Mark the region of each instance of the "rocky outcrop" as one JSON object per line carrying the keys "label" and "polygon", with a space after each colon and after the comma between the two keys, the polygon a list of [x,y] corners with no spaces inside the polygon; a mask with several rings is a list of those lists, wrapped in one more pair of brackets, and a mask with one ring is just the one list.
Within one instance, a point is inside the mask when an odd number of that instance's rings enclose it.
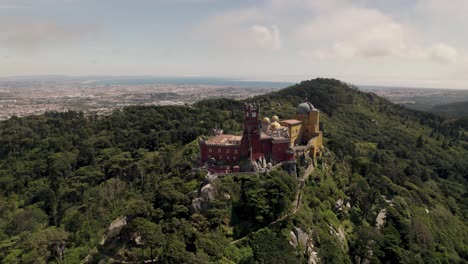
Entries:
{"label": "rocky outcrop", "polygon": [[198,192],[197,197],[192,200],[191,209],[191,213],[194,213],[202,211],[208,208],[210,201],[214,200],[216,196],[216,191],[214,187],[214,180],[218,178],[216,176],[208,175],[204,181],[203,180],[202,186]]}
{"label": "rocky outcrop", "polygon": [[106,244],[107,241],[115,236],[115,235],[120,234],[120,233],[123,228],[123,227],[127,225],[127,218],[124,216],[120,216],[113,221],[106,230],[100,242],[100,245],[102,245]]}
{"label": "rocky outcrop", "polygon": [[297,227],[294,227],[292,231],[290,231],[290,242],[289,240],[290,245],[294,247],[295,248],[300,247],[298,248],[303,249],[303,254],[305,254],[308,258],[308,264],[318,264],[320,261],[318,254],[315,249],[313,242],[308,233]]}
{"label": "rocky outcrop", "polygon": [[330,228],[329,231],[330,235],[332,235],[338,238],[343,248],[345,246],[346,238],[345,233],[342,227],[339,227],[337,231],[331,224],[329,227]]}
{"label": "rocky outcrop", "polygon": [[61,263],[63,262],[64,258],[65,245],[65,241],[59,240],[54,240],[49,243],[49,248],[51,251],[52,256]]}
{"label": "rocky outcrop", "polygon": [[386,208],[382,208],[377,216],[375,221],[376,221],[375,225],[377,229],[379,229],[385,224],[385,220],[387,213],[387,212]]}
{"label": "rocky outcrop", "polygon": [[201,198],[208,201],[214,200],[215,196],[215,190],[212,185],[213,184],[209,183],[202,187],[199,194],[200,198]]}
{"label": "rocky outcrop", "polygon": [[252,171],[257,172],[265,172],[271,170],[272,166],[272,164],[268,162],[267,161],[264,157],[260,157],[259,159],[255,161],[253,160],[250,165],[252,169]]}

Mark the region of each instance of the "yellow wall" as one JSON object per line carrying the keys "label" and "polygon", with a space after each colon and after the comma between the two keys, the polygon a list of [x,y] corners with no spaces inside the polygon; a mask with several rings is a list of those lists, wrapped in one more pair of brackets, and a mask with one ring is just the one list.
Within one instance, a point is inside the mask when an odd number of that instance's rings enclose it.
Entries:
{"label": "yellow wall", "polygon": [[317,135],[310,140],[311,150],[310,148],[311,153],[310,153],[312,157],[316,157],[319,152],[322,148],[322,141],[323,143],[322,136],[322,132],[319,132]]}
{"label": "yellow wall", "polygon": [[289,128],[290,142],[291,146],[294,146],[296,143],[297,138],[299,137],[302,125],[300,124],[296,124],[298,125],[291,125]]}
{"label": "yellow wall", "polygon": [[300,133],[300,138],[303,144],[308,144],[310,140],[311,145],[313,148],[311,154],[314,158],[322,148],[323,144],[322,133],[319,127],[319,111],[312,111],[307,114],[296,114],[296,118],[302,122],[302,127]]}
{"label": "yellow wall", "polygon": [[296,118],[302,122],[302,125],[301,138],[304,142],[303,143],[307,142],[313,137],[314,137],[320,132],[319,127],[319,112],[317,111],[311,111],[310,113],[306,114],[296,114]]}
{"label": "yellow wall", "polygon": [[311,128],[313,132],[318,133],[319,131],[319,112],[317,111],[313,111],[311,112],[310,113],[310,120]]}
{"label": "yellow wall", "polygon": [[296,144],[296,141],[300,135],[301,131],[302,124],[300,123],[292,125],[287,123],[281,122],[280,120],[280,124],[285,127],[288,127],[288,132],[290,136],[290,145],[293,146]]}

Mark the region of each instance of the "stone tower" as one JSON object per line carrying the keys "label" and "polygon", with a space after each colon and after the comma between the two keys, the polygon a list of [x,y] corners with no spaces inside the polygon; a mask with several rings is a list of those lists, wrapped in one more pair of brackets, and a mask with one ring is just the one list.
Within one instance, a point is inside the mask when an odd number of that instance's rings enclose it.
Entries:
{"label": "stone tower", "polygon": [[319,110],[314,107],[310,102],[306,101],[306,102],[299,104],[296,110],[296,119],[302,122],[300,137],[300,141],[305,145],[312,137],[316,136],[320,133],[319,122]]}

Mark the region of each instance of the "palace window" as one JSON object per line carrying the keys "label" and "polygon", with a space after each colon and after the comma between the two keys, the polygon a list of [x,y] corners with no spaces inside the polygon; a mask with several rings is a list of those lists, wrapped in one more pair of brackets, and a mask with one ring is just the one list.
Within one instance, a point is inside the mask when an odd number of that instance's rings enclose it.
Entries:
{"label": "palace window", "polygon": [[227,148],[226,153],[230,153],[230,149],[228,149]]}
{"label": "palace window", "polygon": [[209,148],[209,152],[211,153],[212,152],[212,148]]}
{"label": "palace window", "polygon": [[230,156],[227,156],[228,161],[230,158]]}
{"label": "palace window", "polygon": [[235,154],[238,154],[238,150],[236,148],[234,151]]}
{"label": "palace window", "polygon": [[221,149],[219,147],[218,149],[218,153],[221,153]]}

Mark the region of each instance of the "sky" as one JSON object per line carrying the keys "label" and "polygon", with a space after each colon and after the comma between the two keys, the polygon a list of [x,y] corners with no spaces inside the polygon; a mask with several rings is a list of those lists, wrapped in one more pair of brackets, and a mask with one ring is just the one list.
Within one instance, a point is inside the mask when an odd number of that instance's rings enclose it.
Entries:
{"label": "sky", "polygon": [[328,77],[359,85],[375,85],[450,88],[468,88],[468,0],[462,0],[89,0],[0,0],[0,76],[49,75],[137,75],[225,77],[269,81],[298,81],[319,77]]}

